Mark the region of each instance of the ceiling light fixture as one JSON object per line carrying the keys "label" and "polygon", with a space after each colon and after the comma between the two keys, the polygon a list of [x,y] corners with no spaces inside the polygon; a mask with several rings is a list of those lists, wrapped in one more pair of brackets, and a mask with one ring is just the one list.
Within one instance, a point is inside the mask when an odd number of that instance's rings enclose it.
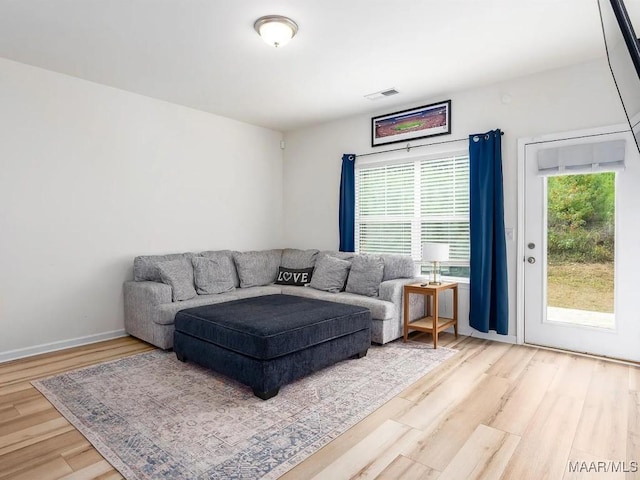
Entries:
{"label": "ceiling light fixture", "polygon": [[298,25],[292,20],[290,18],[278,15],[270,15],[259,18],[254,24],[254,28],[266,43],[277,48],[286,44],[295,36],[298,30]]}

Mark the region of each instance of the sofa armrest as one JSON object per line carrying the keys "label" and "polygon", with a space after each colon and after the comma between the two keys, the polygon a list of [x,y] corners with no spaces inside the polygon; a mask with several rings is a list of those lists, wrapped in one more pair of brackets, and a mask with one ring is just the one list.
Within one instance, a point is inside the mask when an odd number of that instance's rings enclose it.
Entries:
{"label": "sofa armrest", "polygon": [[131,335],[153,344],[157,344],[155,340],[155,328],[153,320],[157,313],[157,306],[163,304],[172,303],[172,290],[170,286],[162,283],[150,281],[126,281],[123,286],[124,300],[124,309],[125,331]]}
{"label": "sofa armrest", "polygon": [[382,300],[389,301],[399,306],[402,305],[402,301],[403,289],[405,285],[421,281],[420,279],[414,278],[399,278],[401,279],[396,279],[384,281],[380,284],[379,291],[379,298]]}
{"label": "sofa armrest", "polygon": [[142,304],[157,305],[172,302],[172,290],[170,286],[166,284],[152,281],[128,281],[124,283],[124,291],[125,309],[127,303],[134,304]]}
{"label": "sofa armrest", "polygon": [[[402,278],[392,280],[384,281],[380,284],[379,293],[379,299],[393,302],[397,309],[399,322],[403,322],[404,316],[404,303],[403,299],[404,285],[423,282],[425,280],[418,278]],[[420,295],[411,295],[410,302],[410,321],[420,318],[424,315],[424,296]]]}

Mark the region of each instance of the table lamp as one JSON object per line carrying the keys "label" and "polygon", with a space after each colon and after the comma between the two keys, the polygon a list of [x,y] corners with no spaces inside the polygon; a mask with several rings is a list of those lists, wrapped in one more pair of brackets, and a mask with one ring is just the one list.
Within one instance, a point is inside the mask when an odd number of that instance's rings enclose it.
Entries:
{"label": "table lamp", "polygon": [[447,261],[449,260],[449,244],[437,243],[422,243],[422,261],[425,262],[427,261],[432,262],[432,270],[431,279],[429,282],[430,285],[441,285],[440,274],[440,262]]}

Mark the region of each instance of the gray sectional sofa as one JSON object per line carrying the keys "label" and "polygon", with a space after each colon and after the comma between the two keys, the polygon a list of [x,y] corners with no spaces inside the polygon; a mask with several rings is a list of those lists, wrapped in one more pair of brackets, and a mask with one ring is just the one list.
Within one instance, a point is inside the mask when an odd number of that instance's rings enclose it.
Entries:
{"label": "gray sectional sofa", "polygon": [[[173,347],[174,319],[177,312],[188,308],[271,294],[285,294],[319,299],[365,307],[371,311],[372,323],[371,336],[373,342],[383,344],[403,336],[403,285],[415,281],[415,264],[409,256],[395,255],[359,255],[345,252],[289,249],[291,248],[249,252],[234,252],[229,250],[136,257],[133,265],[134,280],[124,282],[125,330],[131,335],[166,350]],[[281,285],[294,276],[289,269],[300,270],[315,268],[307,286]],[[412,305],[423,301],[421,296],[412,296],[411,312],[422,313],[422,305]],[[348,271],[346,279],[336,276],[336,271],[346,267]],[[335,287],[337,281],[341,288],[331,288],[331,281]]]}

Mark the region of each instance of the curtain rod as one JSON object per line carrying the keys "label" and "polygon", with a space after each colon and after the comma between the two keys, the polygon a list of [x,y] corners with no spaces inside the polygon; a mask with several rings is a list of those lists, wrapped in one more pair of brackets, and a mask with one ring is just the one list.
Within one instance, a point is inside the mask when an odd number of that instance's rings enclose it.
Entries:
{"label": "curtain rod", "polygon": [[[379,151],[369,153],[361,154],[356,154],[355,157],[362,157],[403,150],[405,150],[409,153],[412,148],[418,148],[443,144],[453,143],[463,141],[467,141],[468,137],[466,138],[462,138],[430,143],[413,146],[409,143],[404,147],[397,148]],[[505,133],[501,132],[501,137]]]}

